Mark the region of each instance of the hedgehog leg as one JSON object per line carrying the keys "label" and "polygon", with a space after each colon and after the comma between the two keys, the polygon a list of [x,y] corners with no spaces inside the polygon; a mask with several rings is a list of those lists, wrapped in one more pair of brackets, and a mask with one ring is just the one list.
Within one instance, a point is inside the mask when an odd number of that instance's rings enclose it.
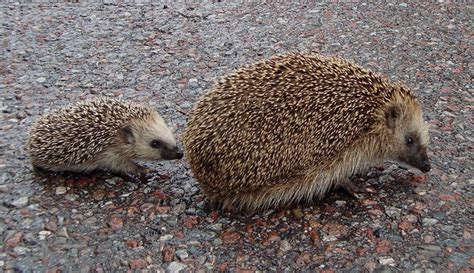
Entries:
{"label": "hedgehog leg", "polygon": [[124,175],[133,174],[131,175],[139,176],[145,173],[145,168],[135,163],[134,161],[130,160],[125,160],[118,162],[113,162],[116,163],[112,166],[110,166],[109,170],[114,173]]}
{"label": "hedgehog leg", "polygon": [[357,197],[356,194],[359,193],[366,193],[368,192],[366,188],[362,187],[357,185],[348,178],[340,182],[339,187],[341,188],[351,195],[355,197]]}

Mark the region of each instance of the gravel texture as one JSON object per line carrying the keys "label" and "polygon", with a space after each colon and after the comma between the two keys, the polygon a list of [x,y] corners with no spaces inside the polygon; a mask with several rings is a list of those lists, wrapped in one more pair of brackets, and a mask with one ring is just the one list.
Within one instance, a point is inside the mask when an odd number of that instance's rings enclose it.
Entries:
{"label": "gravel texture", "polygon": [[[47,271],[52,272],[102,272],[147,269],[151,272],[229,271],[233,272],[318,270],[322,272],[348,271],[407,272],[459,271],[468,272],[474,270],[473,227],[473,63],[473,7],[467,4],[435,3],[333,4],[288,5],[276,4],[231,4],[218,1],[183,5],[169,3],[119,4],[70,3],[66,4],[19,4],[10,1],[0,3],[0,108],[1,112],[0,129],[0,267],[5,272]],[[186,122],[186,114],[200,95],[207,91],[214,80],[240,66],[274,54],[290,51],[317,51],[349,58],[364,66],[406,82],[419,96],[431,127],[431,146],[432,170],[427,176],[407,171],[387,163],[353,179],[372,188],[374,192],[353,198],[341,191],[333,191],[324,200],[255,215],[236,215],[210,209],[185,161],[146,163],[153,171],[140,183],[104,174],[41,178],[33,175],[24,148],[26,133],[33,120],[53,108],[99,94],[151,102],[176,129],[179,139]]]}

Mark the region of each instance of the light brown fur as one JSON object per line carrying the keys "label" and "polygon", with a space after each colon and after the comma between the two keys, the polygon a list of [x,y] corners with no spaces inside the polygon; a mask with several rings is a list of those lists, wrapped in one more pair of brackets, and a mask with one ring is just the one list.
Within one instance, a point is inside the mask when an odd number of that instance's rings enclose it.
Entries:
{"label": "light brown fur", "polygon": [[[186,149],[186,157],[196,178],[211,201],[221,204],[225,208],[255,210],[276,207],[283,204],[323,197],[328,190],[348,180],[348,177],[386,159],[400,160],[407,152],[403,149],[407,133],[413,133],[422,147],[426,150],[429,139],[421,108],[415,97],[408,88],[357,66],[347,60],[316,55],[286,54],[258,62],[225,77],[207,94],[200,99],[190,116],[183,141]],[[393,118],[387,118],[392,108],[395,113]]]}

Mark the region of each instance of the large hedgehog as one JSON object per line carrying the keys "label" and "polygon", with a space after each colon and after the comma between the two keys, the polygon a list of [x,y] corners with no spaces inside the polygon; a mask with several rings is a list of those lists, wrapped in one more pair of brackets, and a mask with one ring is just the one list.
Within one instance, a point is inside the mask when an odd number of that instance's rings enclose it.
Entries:
{"label": "large hedgehog", "polygon": [[160,115],[151,107],[108,97],[95,97],[51,112],[37,120],[31,128],[27,142],[27,150],[34,168],[55,171],[88,172],[98,169],[124,174],[140,174],[144,169],[135,163],[133,159],[157,160],[164,159],[181,159],[183,154],[177,147],[175,138]]}
{"label": "large hedgehog", "polygon": [[349,181],[350,176],[386,159],[407,163],[427,173],[430,169],[427,151],[429,139],[427,125],[423,119],[421,107],[414,95],[407,87],[358,66],[344,59],[317,55],[292,53],[273,57],[243,68],[221,79],[210,92],[202,97],[190,115],[184,137],[185,154],[194,175],[211,201],[219,203],[225,208],[256,210],[274,207],[295,201],[310,200],[314,197],[321,197],[334,186],[340,186],[354,192],[360,189]]}

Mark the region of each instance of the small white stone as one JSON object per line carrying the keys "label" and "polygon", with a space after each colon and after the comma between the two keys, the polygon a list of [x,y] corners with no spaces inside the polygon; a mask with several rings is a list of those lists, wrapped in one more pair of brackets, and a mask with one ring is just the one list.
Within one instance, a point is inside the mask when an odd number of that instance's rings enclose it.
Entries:
{"label": "small white stone", "polygon": [[66,188],[62,186],[58,186],[55,190],[56,195],[61,195],[66,193],[67,191],[67,189]]}
{"label": "small white stone", "polygon": [[432,226],[438,223],[439,221],[439,220],[432,218],[423,218],[422,222],[423,226]]}
{"label": "small white stone", "polygon": [[198,80],[195,78],[191,78],[193,79],[189,79],[188,82],[189,87],[193,89],[198,88],[199,86]]}
{"label": "small white stone", "polygon": [[173,237],[173,235],[169,234],[165,235],[163,235],[158,239],[161,241],[167,241],[172,239]]}
{"label": "small white stone", "polygon": [[52,232],[45,230],[39,232],[39,237],[38,235],[39,240],[44,240],[49,236],[53,233]]}
{"label": "small white stone", "polygon": [[380,264],[385,265],[395,266],[395,260],[393,258],[386,256],[388,257],[380,257],[378,260]]}
{"label": "small white stone", "polygon": [[28,201],[28,197],[21,197],[11,203],[11,205],[12,205],[18,208],[21,208],[27,205]]}
{"label": "small white stone", "polygon": [[189,256],[186,250],[177,250],[176,253],[176,255],[180,261],[182,261],[188,258]]}
{"label": "small white stone", "polygon": [[171,262],[167,268],[166,271],[168,273],[179,273],[186,269],[187,266],[185,264],[178,262]]}
{"label": "small white stone", "polygon": [[46,82],[46,78],[44,77],[40,77],[35,80],[39,83],[43,83]]}

